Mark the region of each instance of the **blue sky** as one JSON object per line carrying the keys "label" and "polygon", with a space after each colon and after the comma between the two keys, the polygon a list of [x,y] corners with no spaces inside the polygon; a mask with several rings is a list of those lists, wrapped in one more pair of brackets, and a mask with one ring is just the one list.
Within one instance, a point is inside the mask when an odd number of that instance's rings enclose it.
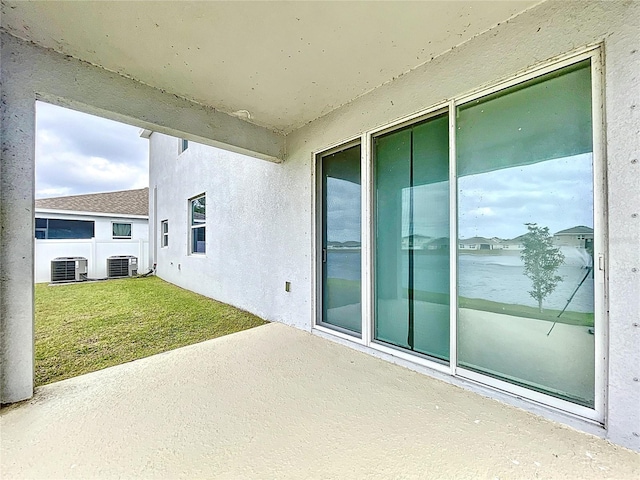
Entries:
{"label": "blue sky", "polygon": [[140,128],[37,101],[36,168],[36,198],[40,198],[141,188],[148,186],[148,140],[139,137]]}

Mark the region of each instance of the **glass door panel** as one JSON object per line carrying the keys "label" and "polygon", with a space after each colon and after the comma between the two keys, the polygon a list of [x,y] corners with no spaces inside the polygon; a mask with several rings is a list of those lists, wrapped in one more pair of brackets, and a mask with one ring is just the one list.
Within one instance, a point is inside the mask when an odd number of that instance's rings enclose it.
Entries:
{"label": "glass door panel", "polygon": [[358,334],[361,334],[361,187],[360,146],[358,145],[321,158],[322,204],[322,323]]}
{"label": "glass door panel", "polygon": [[458,227],[458,364],[468,369],[589,407],[594,407],[595,358],[593,249],[594,233],[594,208],[590,62],[586,61],[461,106],[457,110]]}
{"label": "glass door panel", "polygon": [[443,114],[400,130],[374,138],[375,175],[375,340],[424,354],[445,361],[449,359],[449,189],[448,114]]}

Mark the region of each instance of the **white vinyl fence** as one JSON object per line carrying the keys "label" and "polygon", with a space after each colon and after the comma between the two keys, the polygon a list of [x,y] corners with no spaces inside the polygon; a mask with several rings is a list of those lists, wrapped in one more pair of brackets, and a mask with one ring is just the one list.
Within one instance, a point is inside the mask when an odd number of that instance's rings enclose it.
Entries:
{"label": "white vinyl fence", "polygon": [[35,239],[35,283],[51,282],[51,260],[58,257],[85,257],[88,261],[88,278],[104,278],[107,274],[107,258],[111,256],[124,255],[132,255],[138,257],[138,274],[146,273],[149,269],[149,244],[147,240],[100,240],[92,239],[56,240]]}

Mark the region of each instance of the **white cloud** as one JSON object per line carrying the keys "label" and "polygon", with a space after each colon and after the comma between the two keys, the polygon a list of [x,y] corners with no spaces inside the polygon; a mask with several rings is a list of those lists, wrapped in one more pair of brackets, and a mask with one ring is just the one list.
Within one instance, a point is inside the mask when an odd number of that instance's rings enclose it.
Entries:
{"label": "white cloud", "polygon": [[148,186],[148,141],[139,137],[139,128],[40,102],[37,102],[36,160],[36,198],[52,196],[68,195],[140,188]]}
{"label": "white cloud", "polygon": [[496,214],[492,208],[490,207],[480,207],[467,212],[468,215],[473,216],[495,216]]}

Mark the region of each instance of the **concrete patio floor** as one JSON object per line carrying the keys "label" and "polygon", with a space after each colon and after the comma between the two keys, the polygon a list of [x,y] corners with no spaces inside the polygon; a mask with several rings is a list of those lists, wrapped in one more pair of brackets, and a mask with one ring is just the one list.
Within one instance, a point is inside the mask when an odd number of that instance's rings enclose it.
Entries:
{"label": "concrete patio floor", "polygon": [[281,324],[270,324],[43,387],[32,400],[1,410],[1,475],[3,479],[24,478],[371,478],[593,478],[640,479],[640,455],[550,421]]}

